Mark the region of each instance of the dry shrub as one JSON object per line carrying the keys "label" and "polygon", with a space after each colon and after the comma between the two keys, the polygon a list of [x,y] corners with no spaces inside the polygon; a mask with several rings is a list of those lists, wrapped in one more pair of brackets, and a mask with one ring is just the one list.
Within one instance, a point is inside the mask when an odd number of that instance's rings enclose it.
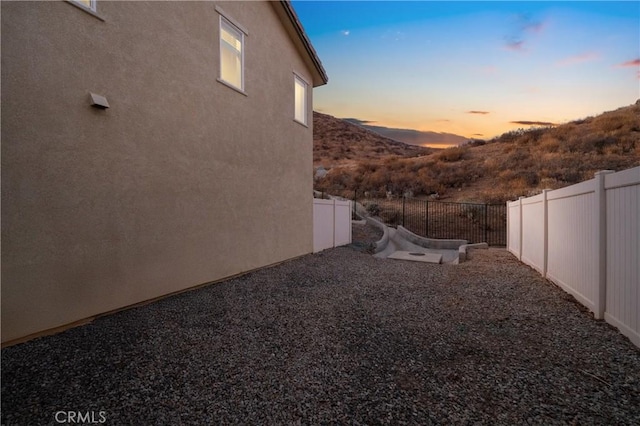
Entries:
{"label": "dry shrub", "polygon": [[592,122],[592,127],[596,130],[604,132],[609,132],[621,129],[629,124],[629,117],[623,114],[613,114],[609,113],[594,118]]}
{"label": "dry shrub", "polygon": [[541,140],[539,144],[539,149],[545,152],[558,152],[560,145],[560,141],[553,136],[549,133],[544,136]]}
{"label": "dry shrub", "polygon": [[462,160],[467,152],[468,148],[465,146],[463,147],[453,147],[447,148],[439,153],[438,158],[442,161],[449,162],[453,162]]}
{"label": "dry shrub", "polygon": [[559,126],[554,129],[548,133],[548,136],[563,142],[572,136],[575,136],[578,131],[579,127],[573,122],[565,125]]}

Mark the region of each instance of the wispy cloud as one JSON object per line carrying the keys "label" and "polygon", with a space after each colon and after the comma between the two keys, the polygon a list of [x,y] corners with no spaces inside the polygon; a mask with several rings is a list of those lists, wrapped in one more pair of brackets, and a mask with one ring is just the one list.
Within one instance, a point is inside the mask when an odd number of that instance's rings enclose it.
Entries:
{"label": "wispy cloud", "polygon": [[544,30],[545,24],[543,21],[534,19],[528,14],[519,14],[514,17],[514,24],[512,29],[505,38],[504,48],[511,51],[527,51],[526,43],[528,42],[531,35],[538,34]]}
{"label": "wispy cloud", "polygon": [[599,52],[586,52],[581,54],[569,56],[557,62],[556,61],[556,65],[561,66],[569,66],[577,64],[599,60],[601,56]]}
{"label": "wispy cloud", "polygon": [[[640,68],[640,58],[636,58],[636,59],[631,60],[620,63],[615,65],[614,67],[619,68]],[[640,70],[638,70],[636,74],[636,78],[640,80]]]}
{"label": "wispy cloud", "polygon": [[468,114],[484,115],[489,114],[491,113],[488,111],[474,110],[470,110],[472,111],[467,111]]}
{"label": "wispy cloud", "polygon": [[513,51],[523,51],[525,50],[524,45],[524,41],[520,40],[507,40],[504,47],[508,50]]}
{"label": "wispy cloud", "polygon": [[531,126],[535,125],[544,126],[553,126],[557,125],[555,123],[540,121],[535,121],[521,120],[519,121],[512,121],[508,122],[511,124],[526,125]]}
{"label": "wispy cloud", "polygon": [[342,30],[341,33],[344,36],[349,36],[350,34],[350,30]]}
{"label": "wispy cloud", "polygon": [[484,135],[479,133],[476,133],[472,134],[472,136],[484,136]]}
{"label": "wispy cloud", "polygon": [[631,60],[615,65],[619,68],[632,67],[640,67],[640,58],[635,59]]}
{"label": "wispy cloud", "polygon": [[342,120],[350,122],[354,124],[360,125],[364,125],[376,123],[376,121],[366,120],[364,120],[356,118],[342,118]]}

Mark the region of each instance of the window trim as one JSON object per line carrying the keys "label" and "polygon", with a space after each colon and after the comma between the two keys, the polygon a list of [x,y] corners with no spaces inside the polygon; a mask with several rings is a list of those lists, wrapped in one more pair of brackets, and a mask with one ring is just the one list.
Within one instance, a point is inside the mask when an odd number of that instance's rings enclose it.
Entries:
{"label": "window trim", "polygon": [[[310,86],[308,82],[296,72],[293,72],[294,80],[294,111],[293,118],[295,122],[306,127],[309,127],[308,123],[309,121],[309,113],[308,109],[309,99],[309,88]],[[297,116],[297,102],[295,90],[298,82],[302,83],[301,85],[304,89],[304,100],[303,98],[304,106],[304,121],[299,120]]]}
{"label": "window trim", "polygon": [[[219,14],[219,23],[218,27],[219,33],[219,74],[217,81],[237,91],[242,94],[246,95],[245,88],[245,59],[244,61],[246,43],[245,42],[246,32],[242,28],[235,24],[235,21],[222,14],[220,8],[216,6],[216,10]],[[229,81],[224,79],[222,75],[223,59],[222,60],[223,54],[222,53],[225,48],[223,44],[227,42],[223,41],[222,35],[223,25],[225,25],[239,34],[241,47],[240,52],[240,87]]]}
{"label": "window trim", "polygon": [[88,7],[82,3],[78,0],[66,0],[66,3],[70,4],[79,9],[87,13],[104,22],[106,20],[98,14],[97,9],[97,4],[98,0],[90,0],[90,6]]}
{"label": "window trim", "polygon": [[234,19],[227,13],[218,5],[215,6],[215,11],[221,16],[222,16],[245,35],[246,36],[250,35],[249,34],[248,30],[237,21]]}

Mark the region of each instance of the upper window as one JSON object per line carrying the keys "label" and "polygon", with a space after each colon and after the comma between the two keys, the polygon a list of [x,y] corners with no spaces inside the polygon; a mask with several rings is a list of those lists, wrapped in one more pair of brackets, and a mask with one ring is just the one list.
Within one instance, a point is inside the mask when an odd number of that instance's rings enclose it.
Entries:
{"label": "upper window", "polygon": [[294,116],[295,120],[307,126],[307,90],[308,84],[296,75],[294,75]]}
{"label": "upper window", "polygon": [[72,2],[80,5],[95,12],[96,10],[96,4],[97,0],[71,0]]}
{"label": "upper window", "polygon": [[244,34],[235,26],[222,16],[220,16],[220,79],[236,88],[243,91],[244,90],[243,57],[244,51],[243,47],[244,43]]}

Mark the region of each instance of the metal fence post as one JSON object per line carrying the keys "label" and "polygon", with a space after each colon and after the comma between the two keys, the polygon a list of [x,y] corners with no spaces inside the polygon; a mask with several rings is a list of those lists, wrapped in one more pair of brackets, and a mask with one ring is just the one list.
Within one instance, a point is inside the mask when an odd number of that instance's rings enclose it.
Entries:
{"label": "metal fence post", "polygon": [[488,245],[488,206],[485,202],[484,209],[484,243],[485,241]]}
{"label": "metal fence post", "polygon": [[406,196],[403,195],[402,210],[402,226],[405,227],[405,208]]}
{"label": "metal fence post", "polygon": [[357,202],[357,190],[354,190],[353,204],[353,208],[354,218],[357,217],[357,210],[356,206]]}
{"label": "metal fence post", "polygon": [[426,200],[426,204],[425,223],[425,237],[429,238],[429,202],[430,201]]}

